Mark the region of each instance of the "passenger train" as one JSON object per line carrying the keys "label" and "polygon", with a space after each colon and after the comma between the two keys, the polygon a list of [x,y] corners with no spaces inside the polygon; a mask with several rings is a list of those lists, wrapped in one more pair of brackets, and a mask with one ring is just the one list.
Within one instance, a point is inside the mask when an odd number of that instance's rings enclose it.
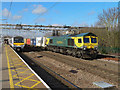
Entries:
{"label": "passenger train", "polygon": [[18,36],[14,37],[13,36],[10,40],[9,38],[9,43],[11,46],[12,47],[16,50],[19,51],[23,50],[23,49],[25,45],[24,41],[24,37]]}

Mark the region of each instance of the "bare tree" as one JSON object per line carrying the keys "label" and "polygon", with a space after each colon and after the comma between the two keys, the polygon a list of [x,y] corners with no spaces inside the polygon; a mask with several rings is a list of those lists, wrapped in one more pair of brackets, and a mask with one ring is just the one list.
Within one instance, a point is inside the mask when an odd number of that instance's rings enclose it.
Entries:
{"label": "bare tree", "polygon": [[104,35],[104,37],[100,37],[101,40],[106,41],[108,42],[104,43],[106,42],[101,42],[101,44],[105,44],[105,46],[113,48],[114,47],[118,47],[118,43],[119,41],[118,36],[119,38],[118,31],[119,33],[118,29],[119,31],[118,26],[118,21],[120,20],[118,20],[120,13],[118,12],[119,8],[115,7],[114,8],[110,8],[106,10],[102,10],[104,11],[102,13],[98,15],[98,22],[96,22],[95,26],[102,27],[106,27],[106,31],[105,29],[104,34],[102,31],[101,36]]}
{"label": "bare tree", "polygon": [[98,14],[98,22],[95,24],[98,26],[108,27],[108,30],[110,30],[117,27],[118,25],[118,8],[114,7],[116,8],[110,8],[107,10],[103,10],[103,14],[102,12],[99,16]]}

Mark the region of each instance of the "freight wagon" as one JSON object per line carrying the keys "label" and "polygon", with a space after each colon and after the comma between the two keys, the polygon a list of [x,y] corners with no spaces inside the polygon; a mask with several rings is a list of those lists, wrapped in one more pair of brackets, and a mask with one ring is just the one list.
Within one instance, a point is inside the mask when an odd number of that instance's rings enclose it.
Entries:
{"label": "freight wagon", "polygon": [[36,39],[31,39],[31,44],[32,46],[36,46]]}
{"label": "freight wagon", "polygon": [[29,45],[31,45],[31,39],[27,38],[26,40],[26,44]]}
{"label": "freight wagon", "polygon": [[26,41],[26,42],[27,47],[29,44],[29,46],[40,47],[45,48],[46,46],[46,37],[36,37],[36,38],[23,40]]}

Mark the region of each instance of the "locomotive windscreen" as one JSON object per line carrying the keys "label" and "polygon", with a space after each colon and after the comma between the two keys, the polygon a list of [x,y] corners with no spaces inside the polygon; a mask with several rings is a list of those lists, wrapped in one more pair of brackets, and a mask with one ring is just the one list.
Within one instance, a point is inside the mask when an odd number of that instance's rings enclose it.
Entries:
{"label": "locomotive windscreen", "polygon": [[91,38],[91,43],[97,43],[97,42],[96,38]]}
{"label": "locomotive windscreen", "polygon": [[14,43],[24,43],[24,39],[21,37],[15,37],[14,39]]}

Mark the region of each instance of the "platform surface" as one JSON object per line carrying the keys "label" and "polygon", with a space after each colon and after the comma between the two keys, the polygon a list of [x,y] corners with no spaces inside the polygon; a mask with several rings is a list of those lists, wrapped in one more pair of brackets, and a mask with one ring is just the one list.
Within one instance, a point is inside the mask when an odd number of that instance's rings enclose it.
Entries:
{"label": "platform surface", "polygon": [[5,45],[3,45],[2,56],[2,78],[1,83],[2,81],[2,86],[3,90],[5,88],[38,88],[51,89],[47,87],[49,87],[44,81],[40,81],[40,80],[27,66],[17,55],[10,47],[11,46]]}

